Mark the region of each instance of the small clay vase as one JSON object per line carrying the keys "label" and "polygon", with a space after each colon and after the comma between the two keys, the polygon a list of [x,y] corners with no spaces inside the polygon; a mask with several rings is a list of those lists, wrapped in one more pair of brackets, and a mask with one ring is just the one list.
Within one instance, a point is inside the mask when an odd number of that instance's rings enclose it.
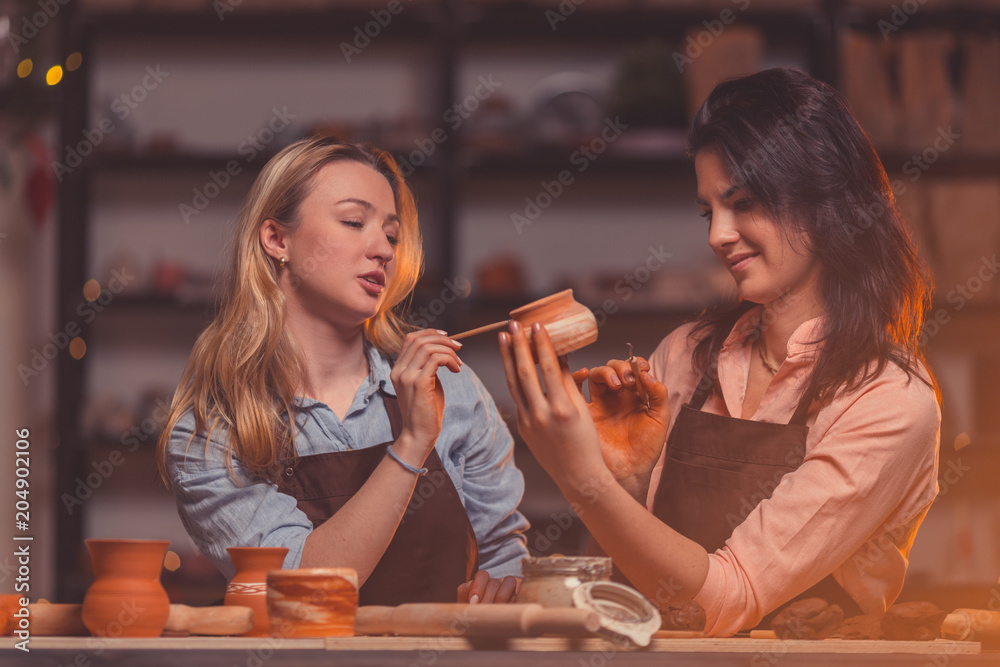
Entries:
{"label": "small clay vase", "polygon": [[537,322],[545,327],[557,355],[561,356],[582,348],[595,342],[598,337],[598,328],[595,316],[591,310],[574,299],[572,289],[567,289],[522,306],[510,312],[510,317],[518,321],[531,341],[532,332],[530,327]]}
{"label": "small clay vase", "polygon": [[122,637],[159,637],[169,616],[169,598],[160,581],[160,573],[169,540],[87,539],[86,543],[91,556],[95,578],[84,599],[82,609],[82,621],[92,635],[111,638]]}
{"label": "small clay vase", "polygon": [[268,592],[268,608],[271,625],[271,634],[276,637],[293,638],[340,636],[353,636],[358,604],[358,573],[352,568],[340,567],[336,568],[310,568],[272,571],[267,574]]}
{"label": "small clay vase", "polygon": [[227,549],[235,569],[235,574],[228,584],[224,599],[224,604],[250,607],[254,612],[254,626],[250,631],[240,636],[257,637],[271,636],[271,630],[267,607],[267,571],[281,569],[288,549],[283,547],[231,547]]}

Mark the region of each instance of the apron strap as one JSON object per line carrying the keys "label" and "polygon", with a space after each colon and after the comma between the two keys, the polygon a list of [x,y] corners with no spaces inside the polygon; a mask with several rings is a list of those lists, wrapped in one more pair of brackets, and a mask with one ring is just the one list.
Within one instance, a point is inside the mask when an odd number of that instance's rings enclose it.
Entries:
{"label": "apron strap", "polygon": [[[687,405],[693,409],[700,411],[708,397],[715,388],[715,383],[710,379],[707,370],[699,380],[692,396]],[[814,393],[808,387],[806,393],[800,398],[795,411],[788,423],[790,425],[805,425],[814,396]]]}
{"label": "apron strap", "polygon": [[[687,405],[696,410],[700,411],[709,395],[714,387],[706,372],[701,378],[692,397]],[[809,409],[813,401],[812,397],[813,393],[809,391],[800,398],[795,412],[787,424],[792,425],[805,425],[808,417]]]}

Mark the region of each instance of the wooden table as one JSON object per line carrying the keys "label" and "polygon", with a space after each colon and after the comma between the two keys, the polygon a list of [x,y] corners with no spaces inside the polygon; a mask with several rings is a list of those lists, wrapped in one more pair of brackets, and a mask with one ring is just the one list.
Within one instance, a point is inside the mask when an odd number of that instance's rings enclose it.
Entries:
{"label": "wooden table", "polygon": [[942,641],[926,642],[852,641],[841,640],[789,641],[762,639],[658,639],[645,649],[624,652],[605,640],[547,638],[487,640],[446,637],[363,637],[311,639],[194,637],[181,638],[105,639],[90,637],[32,637],[29,654],[14,648],[15,639],[0,638],[0,666],[87,667],[94,665],[114,665],[206,667],[271,667],[325,665],[379,667],[424,667],[467,666],[528,667],[533,665],[579,667],[625,667],[633,665],[779,667],[999,667],[1000,652],[981,651],[979,643]]}

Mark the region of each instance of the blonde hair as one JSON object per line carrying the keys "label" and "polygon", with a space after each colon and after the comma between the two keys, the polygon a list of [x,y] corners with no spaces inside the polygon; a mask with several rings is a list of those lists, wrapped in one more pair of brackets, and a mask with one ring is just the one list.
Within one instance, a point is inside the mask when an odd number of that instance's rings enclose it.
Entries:
{"label": "blonde hair", "polygon": [[299,208],[314,186],[315,175],[328,163],[353,161],[368,165],[385,177],[392,189],[400,222],[399,244],[395,247],[395,269],[374,316],[364,323],[364,339],[387,357],[397,354],[409,327],[404,316],[405,304],[422,272],[423,256],[415,202],[394,159],[387,153],[369,145],[343,143],[329,137],[312,137],[295,142],[270,159],[256,179],[240,213],[233,238],[225,282],[214,319],[200,335],[190,355],[157,446],[158,466],[164,481],[170,486],[166,465],[166,450],[177,421],[190,410],[195,420],[194,433],[204,434],[207,443],[217,429],[226,431],[226,465],[233,477],[231,463],[234,457],[255,477],[276,481],[282,462],[294,458],[294,393],[302,374],[302,362],[293,340],[285,326],[285,298],[278,284],[278,263],[264,251],[258,232],[263,221],[271,219],[290,231],[299,225]]}

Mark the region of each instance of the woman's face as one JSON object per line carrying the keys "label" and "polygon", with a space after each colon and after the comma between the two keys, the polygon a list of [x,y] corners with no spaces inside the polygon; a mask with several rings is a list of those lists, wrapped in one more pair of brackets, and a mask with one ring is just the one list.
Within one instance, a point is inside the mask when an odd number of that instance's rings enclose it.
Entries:
{"label": "woman's face", "polygon": [[385,177],[367,165],[352,161],[340,161],[325,165],[314,177],[314,187],[299,208],[299,225],[286,235],[288,269],[295,287],[288,296],[314,316],[340,324],[356,326],[373,316],[395,268],[394,251],[401,230],[391,187]]}
{"label": "woman's face", "polygon": [[764,206],[756,201],[748,189],[734,186],[724,162],[715,152],[702,150],[695,157],[698,192],[697,201],[709,222],[709,245],[733,275],[740,298],[754,303],[768,304],[792,294],[800,294],[818,302],[820,265],[811,249],[806,233],[783,230],[772,218]]}

